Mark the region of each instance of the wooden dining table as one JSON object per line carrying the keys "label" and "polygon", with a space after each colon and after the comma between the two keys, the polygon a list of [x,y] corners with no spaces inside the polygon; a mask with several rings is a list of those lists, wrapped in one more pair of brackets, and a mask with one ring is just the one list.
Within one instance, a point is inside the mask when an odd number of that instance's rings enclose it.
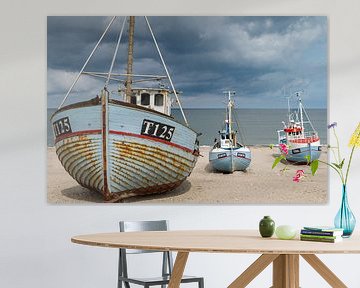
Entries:
{"label": "wooden dining table", "polygon": [[302,241],[298,239],[282,240],[275,238],[262,238],[257,230],[191,230],[189,231],[167,231],[145,232],[127,232],[103,233],[75,236],[70,240],[74,243],[102,247],[133,249],[165,251],[173,251],[177,254],[168,288],[178,288],[182,277],[189,254],[193,252],[218,253],[261,254],[257,259],[230,284],[227,288],[238,288],[245,287],[265,269],[268,265],[273,264],[272,288],[299,288],[299,255],[307,262],[324,278],[331,287],[341,288],[347,287],[315,254],[351,254],[360,253],[360,238],[358,234],[337,243],[329,243]]}

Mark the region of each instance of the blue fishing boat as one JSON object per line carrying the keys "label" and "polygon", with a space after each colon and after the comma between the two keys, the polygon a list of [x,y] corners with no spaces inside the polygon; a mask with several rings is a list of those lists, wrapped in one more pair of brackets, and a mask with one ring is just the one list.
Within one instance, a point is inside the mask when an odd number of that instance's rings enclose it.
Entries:
{"label": "blue fishing boat", "polygon": [[[283,149],[280,148],[280,152],[285,154],[287,160],[299,164],[304,164],[319,159],[321,151],[320,137],[311,122],[302,102],[301,96],[303,92],[299,91],[288,97],[288,119],[287,123],[283,122],[283,129],[277,131],[278,135],[278,141],[279,145],[286,145],[287,149],[287,153],[284,153]],[[296,109],[291,109],[290,104],[290,100],[295,97],[298,104]]]}
{"label": "blue fishing boat", "polygon": [[[180,185],[191,173],[196,163],[199,152],[197,133],[191,129],[184,114],[175,88],[169,74],[147,17],[145,19],[165,70],[167,76],[151,75],[137,75],[132,72],[135,16],[130,16],[129,21],[129,30],[127,74],[113,74],[113,67],[122,36],[127,17],[124,18],[109,71],[105,72],[86,72],[85,67],[117,17],[113,17],[77,77],[74,81],[58,109],[51,118],[54,133],[56,152],[60,161],[67,172],[81,185],[89,189],[103,194],[105,200],[115,202],[132,196],[162,193],[173,189]],[[62,107],[72,89],[81,75],[88,75],[99,78],[104,79],[104,85],[97,97],[94,91],[94,98]],[[183,115],[185,124],[176,121],[171,115],[171,105],[174,96]],[[115,81],[121,84],[115,94],[109,91],[108,86],[110,81]],[[159,85],[153,85],[137,87],[132,85],[145,82],[157,81]],[[172,89],[167,88],[162,84],[161,79],[168,79]]]}
{"label": "blue fishing boat", "polygon": [[232,112],[234,106],[234,102],[231,97],[235,92],[228,91],[228,102],[226,110],[225,126],[223,130],[219,131],[219,139],[216,139],[213,149],[209,153],[209,162],[213,169],[221,172],[228,173],[232,173],[235,171],[242,171],[246,170],[249,166],[251,161],[251,153],[250,149],[237,141],[237,131],[233,129],[233,121]]}

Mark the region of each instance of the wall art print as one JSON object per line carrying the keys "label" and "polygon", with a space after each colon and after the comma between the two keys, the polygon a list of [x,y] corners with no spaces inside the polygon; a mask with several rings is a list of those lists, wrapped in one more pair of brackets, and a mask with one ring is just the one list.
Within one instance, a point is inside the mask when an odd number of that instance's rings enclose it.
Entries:
{"label": "wall art print", "polygon": [[[88,203],[244,204],[319,204],[327,202],[328,168],[320,165],[316,177],[310,174],[308,163],[315,159],[327,160],[327,87],[328,33],[327,16],[235,16],[231,17],[143,16],[90,17],[86,16],[49,16],[47,20],[48,185],[47,200],[51,204]],[[280,154],[284,155],[276,167],[271,167]]]}

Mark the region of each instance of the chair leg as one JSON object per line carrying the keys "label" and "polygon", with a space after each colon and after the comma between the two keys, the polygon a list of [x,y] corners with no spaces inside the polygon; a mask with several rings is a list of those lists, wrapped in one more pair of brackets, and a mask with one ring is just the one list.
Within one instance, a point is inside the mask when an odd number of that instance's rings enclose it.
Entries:
{"label": "chair leg", "polygon": [[122,258],[121,251],[119,248],[119,253],[118,268],[118,283],[117,288],[122,288],[122,282],[119,278],[119,276],[122,276]]}

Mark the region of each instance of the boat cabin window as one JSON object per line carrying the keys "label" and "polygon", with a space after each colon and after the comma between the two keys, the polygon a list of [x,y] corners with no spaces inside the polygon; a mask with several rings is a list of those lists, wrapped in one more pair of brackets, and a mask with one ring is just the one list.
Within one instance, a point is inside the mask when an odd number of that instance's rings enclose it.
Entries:
{"label": "boat cabin window", "polygon": [[155,97],[154,102],[155,106],[163,106],[164,102],[164,95],[162,94],[155,94]]}
{"label": "boat cabin window", "polygon": [[222,140],[229,139],[229,135],[226,135],[222,134],[221,137]]}
{"label": "boat cabin window", "polygon": [[131,104],[137,104],[137,100],[136,96],[131,96],[130,101]]}
{"label": "boat cabin window", "polygon": [[150,94],[148,93],[142,93],[141,96],[141,105],[150,105]]}

